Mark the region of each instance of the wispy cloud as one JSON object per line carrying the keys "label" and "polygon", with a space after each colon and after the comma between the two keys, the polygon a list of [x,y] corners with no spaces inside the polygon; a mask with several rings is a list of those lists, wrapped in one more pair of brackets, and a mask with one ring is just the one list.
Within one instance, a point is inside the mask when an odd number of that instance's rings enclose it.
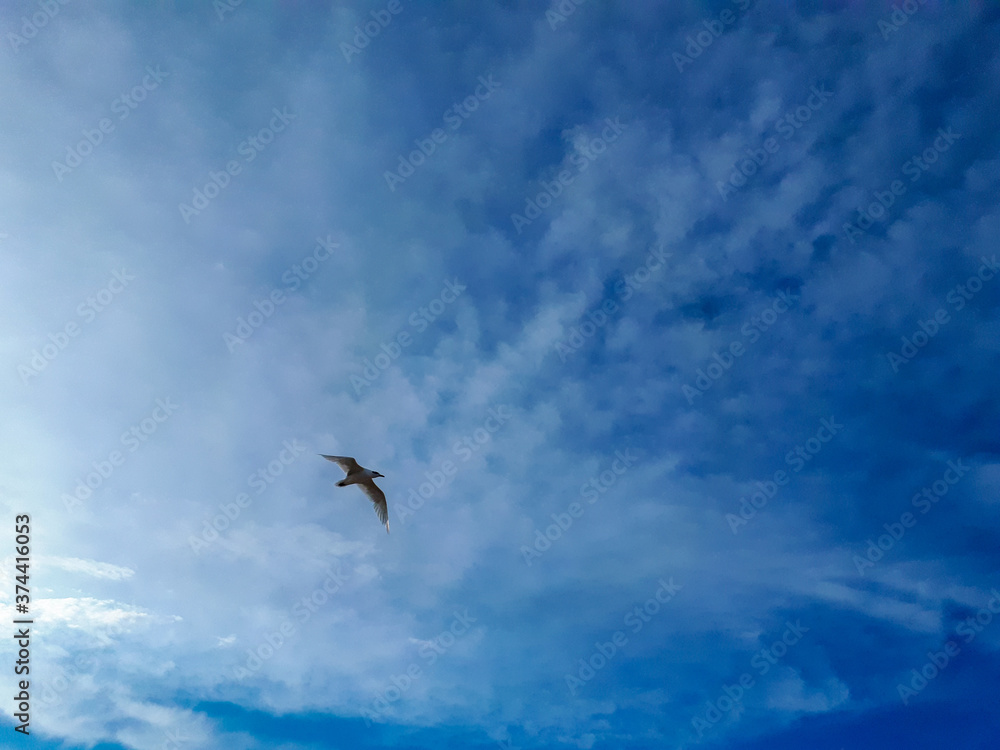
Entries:
{"label": "wispy cloud", "polygon": [[122,580],[131,578],[136,572],[129,568],[87,559],[52,556],[50,557],[41,557],[36,561],[42,565],[49,565],[70,572],[82,573],[93,577],[114,580]]}

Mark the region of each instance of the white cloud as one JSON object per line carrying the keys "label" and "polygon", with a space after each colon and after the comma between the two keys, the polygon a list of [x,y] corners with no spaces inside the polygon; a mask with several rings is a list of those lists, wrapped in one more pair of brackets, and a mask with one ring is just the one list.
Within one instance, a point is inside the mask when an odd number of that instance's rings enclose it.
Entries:
{"label": "white cloud", "polygon": [[70,572],[77,572],[97,578],[102,578],[112,580],[123,580],[132,577],[136,571],[129,568],[93,560],[65,557],[49,556],[39,558],[38,562],[42,565],[49,565]]}

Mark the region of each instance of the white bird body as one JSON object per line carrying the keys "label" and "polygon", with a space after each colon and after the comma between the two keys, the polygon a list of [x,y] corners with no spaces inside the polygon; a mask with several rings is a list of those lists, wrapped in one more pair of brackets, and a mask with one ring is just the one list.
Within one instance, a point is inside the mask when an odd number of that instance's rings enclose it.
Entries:
{"label": "white bird body", "polygon": [[[337,483],[337,486],[346,486],[367,481],[375,478],[384,476],[379,473],[369,469],[362,469],[361,471],[348,474],[345,478]],[[323,456],[329,459],[330,457]]]}
{"label": "white bird body", "polygon": [[345,457],[320,454],[324,458],[339,465],[346,473],[346,477],[336,484],[341,487],[356,484],[362,489],[372,502],[376,513],[380,521],[385,525],[387,533],[389,533],[388,512],[387,502],[384,493],[374,483],[374,478],[383,477],[379,472],[361,467],[353,457]]}

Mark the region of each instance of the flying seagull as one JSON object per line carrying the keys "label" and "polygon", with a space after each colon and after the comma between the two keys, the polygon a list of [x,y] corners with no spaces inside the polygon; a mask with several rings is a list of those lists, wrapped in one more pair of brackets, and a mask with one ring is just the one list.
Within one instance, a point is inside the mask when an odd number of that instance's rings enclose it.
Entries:
{"label": "flying seagull", "polygon": [[354,458],[319,454],[324,458],[339,465],[347,474],[345,478],[336,484],[341,487],[356,483],[362,489],[372,502],[376,513],[379,519],[385,526],[389,534],[388,509],[385,495],[374,483],[373,478],[385,476],[377,472],[360,466]]}

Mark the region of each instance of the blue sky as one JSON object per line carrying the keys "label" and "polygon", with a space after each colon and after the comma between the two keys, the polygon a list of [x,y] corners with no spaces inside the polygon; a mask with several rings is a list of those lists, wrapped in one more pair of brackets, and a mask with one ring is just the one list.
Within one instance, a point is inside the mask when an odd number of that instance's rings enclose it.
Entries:
{"label": "blue sky", "polygon": [[[4,3],[1,7],[0,224],[1,504],[9,531],[0,599],[15,611],[14,516],[31,515],[31,737],[16,737],[13,700],[3,702],[5,744],[45,748],[283,748],[919,748],[996,746],[1000,630],[998,312],[1000,15],[989,3],[887,2],[451,2],[103,3]],[[340,472],[316,453],[350,455],[383,473],[393,533],[387,536],[359,490],[335,488]],[[4,643],[4,695],[13,696],[15,644]]]}

